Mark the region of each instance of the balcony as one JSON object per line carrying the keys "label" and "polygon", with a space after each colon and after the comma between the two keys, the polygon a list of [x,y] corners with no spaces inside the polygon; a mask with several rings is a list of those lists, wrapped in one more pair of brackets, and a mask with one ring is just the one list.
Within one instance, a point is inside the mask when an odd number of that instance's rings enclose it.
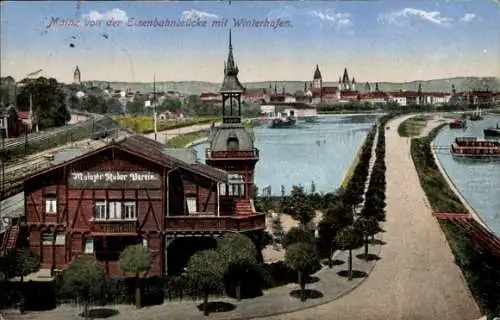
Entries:
{"label": "balcony", "polygon": [[259,151],[256,147],[251,150],[234,150],[214,151],[208,148],[206,151],[206,158],[211,160],[216,159],[234,158],[243,159],[258,159],[259,157]]}
{"label": "balcony", "polygon": [[265,228],[265,214],[255,214],[257,215],[245,216],[184,216],[174,216],[166,217],[166,233],[189,232],[236,232],[247,231]]}
{"label": "balcony", "polygon": [[92,234],[119,235],[133,235],[137,234],[137,220],[94,220],[96,219],[90,221],[90,225]]}
{"label": "balcony", "polygon": [[241,117],[237,116],[224,116],[223,119],[223,123],[232,124],[242,123],[241,122]]}

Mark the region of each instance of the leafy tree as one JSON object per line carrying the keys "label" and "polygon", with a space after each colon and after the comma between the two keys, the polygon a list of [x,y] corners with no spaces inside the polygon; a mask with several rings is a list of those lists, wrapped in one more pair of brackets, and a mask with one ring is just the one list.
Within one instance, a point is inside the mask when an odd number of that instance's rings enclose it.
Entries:
{"label": "leafy tree", "polygon": [[42,129],[61,126],[65,125],[70,119],[69,109],[66,103],[66,96],[60,83],[58,83],[56,79],[40,77],[39,79],[25,81],[18,94],[17,97],[18,106],[28,109],[30,105],[30,94],[32,99],[35,124],[38,124],[39,129]]}
{"label": "leafy tree", "polygon": [[143,99],[136,97],[132,102],[128,102],[126,105],[126,111],[128,114],[135,115],[140,115],[145,114],[146,110],[145,108],[144,99]]}
{"label": "leafy tree", "polygon": [[354,225],[356,229],[357,229],[363,234],[364,240],[364,247],[365,253],[364,251],[365,260],[368,261],[368,249],[369,237],[374,235],[380,231],[380,229],[378,221],[373,217],[367,217],[361,216],[356,220]]}
{"label": "leafy tree", "polygon": [[[8,279],[15,277],[20,277],[21,288],[23,288],[24,277],[30,274],[39,270],[40,264],[40,256],[27,248],[14,248],[9,250],[4,258],[5,277]],[[25,300],[23,291],[21,291],[20,311],[24,314],[24,304]]]}
{"label": "leafy tree", "polygon": [[342,201],[337,199],[332,203],[329,206],[322,220],[318,226],[319,240],[319,244],[324,251],[322,252],[326,252],[328,257],[328,266],[332,268],[332,257],[334,249],[334,239],[339,230],[344,227],[353,223],[353,213],[349,207],[345,207]]}
{"label": "leafy tree", "polygon": [[235,233],[228,233],[218,240],[217,249],[227,261],[228,265],[228,274],[231,279],[236,279],[236,296],[238,301],[241,300],[241,289],[242,279],[247,275],[249,271],[257,262],[257,251],[255,245],[252,240],[243,234]]}
{"label": "leafy tree", "polygon": [[123,271],[127,273],[134,273],[136,280],[135,297],[136,307],[140,309],[142,305],[141,300],[141,291],[140,274],[148,271],[152,264],[152,257],[149,249],[140,244],[132,245],[127,247],[121,252],[120,257],[120,264]]}
{"label": "leafy tree", "polygon": [[305,277],[309,275],[312,272],[319,262],[319,260],[316,249],[312,244],[308,243],[295,243],[288,247],[285,253],[285,263],[298,272],[298,281],[300,286],[301,292],[301,301],[305,301]]}
{"label": "leafy tree", "polygon": [[361,234],[358,229],[354,228],[354,226],[347,226],[340,231],[337,235],[335,240],[337,244],[341,250],[349,250],[348,269],[348,280],[352,280],[352,250],[359,248],[363,243],[363,239]]}
{"label": "leafy tree", "polygon": [[73,261],[69,268],[63,272],[62,285],[62,290],[73,296],[73,298],[83,301],[84,305],[84,310],[83,314],[86,319],[88,316],[88,308],[92,301],[100,297],[106,280],[105,273],[95,260],[88,260],[85,258],[78,258]]}
{"label": "leafy tree", "polygon": [[303,228],[296,227],[292,227],[285,235],[283,241],[283,247],[286,248],[296,243],[302,243],[315,244],[315,238],[312,232]]}
{"label": "leafy tree", "polygon": [[212,249],[197,252],[189,259],[187,267],[187,276],[194,288],[204,293],[203,311],[205,316],[208,316],[208,298],[210,293],[223,287],[223,278],[228,266],[223,255],[217,251]]}
{"label": "leafy tree", "polygon": [[117,115],[123,114],[124,109],[122,104],[118,99],[114,98],[111,98],[107,100],[105,104],[106,106],[106,113]]}
{"label": "leafy tree", "polygon": [[294,219],[300,221],[301,225],[306,226],[314,219],[315,215],[315,211],[309,199],[302,186],[293,186],[289,197],[287,197],[285,204],[283,208],[283,212],[291,215]]}
{"label": "leafy tree", "polygon": [[74,110],[82,110],[83,108],[83,101],[75,95],[74,96],[73,94],[69,96],[68,101],[68,107]]}
{"label": "leafy tree", "polygon": [[283,241],[284,235],[285,235],[282,221],[281,216],[279,213],[278,216],[272,218],[271,230],[276,243],[282,243]]}

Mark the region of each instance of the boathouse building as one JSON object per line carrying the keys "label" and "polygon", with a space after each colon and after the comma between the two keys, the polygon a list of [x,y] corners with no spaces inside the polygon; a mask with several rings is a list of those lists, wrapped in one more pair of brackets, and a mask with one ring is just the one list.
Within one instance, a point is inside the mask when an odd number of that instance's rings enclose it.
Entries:
{"label": "boathouse building", "polygon": [[254,148],[253,137],[244,127],[241,121],[241,94],[244,90],[237,77],[238,69],[234,61],[230,36],[228,60],[225,67],[224,82],[220,91],[223,97],[223,124],[215,129],[210,139],[210,147],[207,151],[206,164],[198,162],[195,151],[184,149],[168,149],[165,145],[142,136],[134,135],[110,143],[98,149],[53,165],[24,179],[25,217],[8,227],[0,249],[4,251],[27,241],[31,249],[41,255],[41,269],[53,271],[66,269],[76,257],[85,256],[97,259],[110,277],[124,277],[119,262],[119,255],[127,245],[141,244],[149,248],[155,260],[147,275],[181,274],[191,254],[198,250],[213,247],[216,237],[228,232],[241,232],[259,234],[265,227],[265,215],[256,212],[252,201],[254,185],[254,169],[259,157],[258,150]]}

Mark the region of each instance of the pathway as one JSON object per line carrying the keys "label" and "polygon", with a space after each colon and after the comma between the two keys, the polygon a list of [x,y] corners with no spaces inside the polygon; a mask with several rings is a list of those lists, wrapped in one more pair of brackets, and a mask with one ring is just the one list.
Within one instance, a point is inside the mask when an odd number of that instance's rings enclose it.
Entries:
{"label": "pathway", "polygon": [[[174,129],[165,130],[157,133],[157,141],[164,143],[169,140],[179,135],[187,134],[209,129],[213,125],[210,123],[206,124],[197,124],[180,128]],[[155,135],[154,132],[143,135],[153,140],[155,139]],[[216,122],[216,125],[220,124],[220,122]]]}
{"label": "pathway", "polygon": [[[432,210],[426,206],[425,194],[421,188],[411,156],[408,139],[399,137],[397,127],[412,115],[392,120],[386,133],[387,201],[387,220],[383,227],[386,231],[383,235],[387,244],[383,246],[380,260],[362,286],[342,298],[321,306],[287,315],[265,318],[269,320],[345,319],[349,320],[412,319],[468,320],[477,319],[481,316],[477,306],[469,293],[459,268],[454,264],[454,258],[436,219],[432,217]],[[425,134],[430,130],[431,122],[421,133]]]}

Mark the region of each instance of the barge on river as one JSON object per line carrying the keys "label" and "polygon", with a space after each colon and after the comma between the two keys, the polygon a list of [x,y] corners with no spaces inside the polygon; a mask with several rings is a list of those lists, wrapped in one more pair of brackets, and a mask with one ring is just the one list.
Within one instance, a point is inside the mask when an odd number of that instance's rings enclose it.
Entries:
{"label": "barge on river", "polygon": [[454,158],[461,159],[493,160],[496,161],[500,160],[500,141],[495,141],[479,139],[476,137],[459,137],[455,139],[455,142],[451,146],[451,153]]}
{"label": "barge on river", "polygon": [[453,122],[449,123],[449,128],[452,129],[465,129],[466,127],[466,120],[454,120]]}
{"label": "barge on river", "polygon": [[500,128],[498,122],[496,126],[497,127],[492,127],[485,129],[484,130],[484,137],[487,138],[500,138]]}

